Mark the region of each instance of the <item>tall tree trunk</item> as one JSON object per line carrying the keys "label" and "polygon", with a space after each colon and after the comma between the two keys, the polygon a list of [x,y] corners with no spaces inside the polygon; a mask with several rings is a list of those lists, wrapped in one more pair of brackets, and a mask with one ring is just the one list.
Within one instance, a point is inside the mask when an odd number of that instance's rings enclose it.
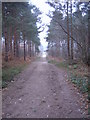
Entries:
{"label": "tall tree trunk", "polygon": [[53,48],[53,44],[51,47],[51,56],[54,57]]}
{"label": "tall tree trunk", "polygon": [[24,61],[26,61],[26,51],[25,48],[26,50],[25,41],[25,35],[23,34],[24,46]]}
{"label": "tall tree trunk", "polygon": [[15,27],[14,36],[14,56],[16,56],[16,29]]}
{"label": "tall tree trunk", "polygon": [[28,53],[31,58],[31,41],[28,41]]}
{"label": "tall tree trunk", "polygon": [[67,34],[68,32],[67,39],[67,43],[68,55],[68,59],[70,59],[70,48],[69,43],[70,45],[69,36],[69,21],[68,8],[68,1],[67,4]]}
{"label": "tall tree trunk", "polygon": [[87,62],[90,67],[90,7],[88,7],[88,58]]}
{"label": "tall tree trunk", "polygon": [[[71,38],[71,59],[73,59],[73,39]],[[72,37],[72,0],[71,2],[71,35]]]}
{"label": "tall tree trunk", "polygon": [[32,53],[31,46],[31,40],[30,42],[30,57],[32,57]]}
{"label": "tall tree trunk", "polygon": [[5,61],[8,62],[8,39],[6,27],[5,29]]}
{"label": "tall tree trunk", "polygon": [[32,53],[33,57],[35,54],[34,47],[34,43],[32,41]]}
{"label": "tall tree trunk", "polygon": [[19,39],[18,48],[18,52],[20,58],[20,37],[19,35]]}
{"label": "tall tree trunk", "polygon": [[28,41],[28,54],[30,58],[30,41]]}
{"label": "tall tree trunk", "polygon": [[17,36],[16,45],[16,57],[20,58],[19,57],[19,45],[20,39],[19,41],[20,37],[20,34],[18,32]]}
{"label": "tall tree trunk", "polygon": [[36,45],[34,43],[34,54],[36,57]]}
{"label": "tall tree trunk", "polygon": [[12,26],[10,29],[10,48],[11,60],[12,58]]}
{"label": "tall tree trunk", "polygon": [[16,39],[16,57],[19,57],[19,50],[18,45],[18,41]]}
{"label": "tall tree trunk", "polygon": [[33,55],[33,41],[32,44],[32,50],[31,48],[32,52],[32,57]]}

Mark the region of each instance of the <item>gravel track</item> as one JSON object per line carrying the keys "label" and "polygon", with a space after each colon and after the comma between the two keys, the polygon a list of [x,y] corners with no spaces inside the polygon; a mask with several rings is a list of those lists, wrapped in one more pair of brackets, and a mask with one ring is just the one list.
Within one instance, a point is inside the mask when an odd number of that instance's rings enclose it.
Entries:
{"label": "gravel track", "polygon": [[3,90],[3,114],[3,118],[81,118],[86,116],[84,111],[85,110],[81,109],[81,106],[78,101],[80,100],[80,95],[78,95],[76,90],[73,87],[73,86],[66,81],[67,79],[67,73],[65,70],[61,69],[60,69],[49,63],[43,58],[42,59],[34,61],[23,71],[16,77],[14,78],[14,82],[10,83],[7,89]]}

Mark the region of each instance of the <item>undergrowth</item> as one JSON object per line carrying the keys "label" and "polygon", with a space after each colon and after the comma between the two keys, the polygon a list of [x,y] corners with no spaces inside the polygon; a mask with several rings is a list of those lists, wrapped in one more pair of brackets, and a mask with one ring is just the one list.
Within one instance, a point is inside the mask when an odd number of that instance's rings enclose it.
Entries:
{"label": "undergrowth", "polygon": [[76,85],[76,87],[78,87],[82,93],[84,93],[88,92],[88,78],[83,76],[83,77],[78,75],[78,76],[74,74],[71,73],[70,79],[72,83]]}
{"label": "undergrowth", "polygon": [[26,65],[26,63],[23,63],[23,64],[12,66],[9,67],[9,66],[2,69],[2,88],[3,88],[7,87],[8,83],[12,81],[15,75],[19,74],[25,67]]}
{"label": "undergrowth", "polygon": [[85,76],[78,73],[80,72],[77,71],[80,71],[79,66],[77,63],[73,64],[69,64],[68,62],[64,61],[58,62],[55,60],[49,60],[48,63],[51,63],[60,68],[62,68],[67,69],[68,73],[68,79],[83,93],[89,92],[88,91],[88,77]]}
{"label": "undergrowth", "polygon": [[65,62],[58,62],[54,60],[50,60],[50,61],[47,62],[50,63],[51,63],[57,66],[57,67],[61,67],[64,68],[68,67],[68,64]]}

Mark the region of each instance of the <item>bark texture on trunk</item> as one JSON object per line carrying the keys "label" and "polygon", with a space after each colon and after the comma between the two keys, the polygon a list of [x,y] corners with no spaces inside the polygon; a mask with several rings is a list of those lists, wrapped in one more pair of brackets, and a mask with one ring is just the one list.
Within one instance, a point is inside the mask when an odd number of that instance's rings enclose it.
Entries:
{"label": "bark texture on trunk", "polygon": [[[73,39],[71,37],[71,58],[73,61]],[[71,3],[71,36],[73,36],[72,33],[73,35],[72,30],[72,0]]]}
{"label": "bark texture on trunk", "polygon": [[14,36],[14,56],[16,56],[16,29],[15,27]]}
{"label": "bark texture on trunk", "polygon": [[23,34],[24,46],[24,61],[26,61],[26,50],[25,39],[25,34]]}
{"label": "bark texture on trunk", "polygon": [[67,37],[67,43],[68,55],[68,59],[70,59],[70,48],[69,43],[70,45],[69,36],[69,21],[68,8],[68,1],[67,4],[67,34],[68,32]]}
{"label": "bark texture on trunk", "polygon": [[5,61],[8,62],[8,38],[7,33],[7,29],[5,27]]}

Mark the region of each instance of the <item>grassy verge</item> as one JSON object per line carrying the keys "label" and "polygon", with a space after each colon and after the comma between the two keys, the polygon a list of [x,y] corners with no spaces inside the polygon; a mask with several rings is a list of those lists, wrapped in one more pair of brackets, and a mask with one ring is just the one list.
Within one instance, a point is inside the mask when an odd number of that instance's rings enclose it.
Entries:
{"label": "grassy verge", "polygon": [[86,65],[82,63],[76,63],[78,64],[69,65],[68,71],[69,69],[69,76],[68,74],[70,81],[71,79],[71,81],[80,91],[80,92],[84,93],[88,93],[88,69]]}
{"label": "grassy verge", "polygon": [[[85,110],[87,110],[87,114],[90,115],[90,104],[89,105],[88,107],[88,103],[90,103],[90,84],[89,79],[88,67],[84,64],[82,63],[77,63],[79,62],[75,63],[75,61],[73,64],[69,62],[64,61],[60,61],[59,59],[59,61],[53,60],[52,59],[47,62],[53,64],[55,64],[53,65],[60,67],[58,68],[63,68],[67,70],[68,77],[68,81],[74,85],[74,87],[76,87],[81,94],[82,92],[83,97],[81,98],[84,99],[85,106]],[[80,102],[82,102],[82,105],[83,103],[82,99]]]}
{"label": "grassy verge", "polygon": [[72,83],[76,85],[76,87],[78,87],[81,92],[84,93],[88,92],[88,84],[87,77],[83,77],[78,75],[78,76],[74,74],[71,74],[70,78],[72,79],[70,79]]}
{"label": "grassy verge", "polygon": [[49,60],[48,63],[54,64],[56,66],[60,68],[63,68],[67,70],[68,72],[68,78],[74,85],[75,86],[81,91],[79,92],[86,93],[88,92],[88,75],[87,71],[88,71],[86,67],[87,66],[84,66],[78,63],[72,64],[71,65],[69,64],[65,61],[60,61],[62,62],[54,60]]}
{"label": "grassy verge", "polygon": [[49,60],[48,63],[54,64],[56,66],[60,68],[62,67],[63,68],[67,68],[68,66],[69,65],[65,62],[58,62],[55,60]]}
{"label": "grassy verge", "polygon": [[12,61],[14,62],[9,63],[11,62],[7,63],[3,63],[4,68],[3,66],[2,71],[2,88],[3,88],[7,87],[8,83],[12,81],[15,76],[16,75],[20,73],[27,65],[27,62],[21,61]]}

